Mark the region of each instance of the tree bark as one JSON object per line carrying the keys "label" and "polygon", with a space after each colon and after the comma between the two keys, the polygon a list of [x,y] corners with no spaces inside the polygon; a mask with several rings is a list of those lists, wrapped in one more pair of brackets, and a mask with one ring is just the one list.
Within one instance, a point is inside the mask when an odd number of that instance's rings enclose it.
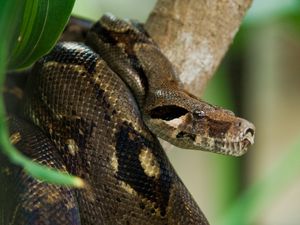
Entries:
{"label": "tree bark", "polygon": [[159,45],[178,71],[179,76],[187,89],[198,97],[202,94],[207,82],[213,75],[221,60],[231,44],[236,33],[247,10],[251,4],[252,0],[158,0],[157,4],[146,22],[145,27],[148,32]]}

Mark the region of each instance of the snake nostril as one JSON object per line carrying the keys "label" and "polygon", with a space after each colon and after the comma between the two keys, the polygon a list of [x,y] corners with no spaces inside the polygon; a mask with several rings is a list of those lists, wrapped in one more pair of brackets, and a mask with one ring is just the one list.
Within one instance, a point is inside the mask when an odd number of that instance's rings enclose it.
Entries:
{"label": "snake nostril", "polygon": [[248,128],[247,130],[246,128],[245,135],[247,136],[249,134],[252,136],[254,136],[255,132],[254,129],[250,128]]}

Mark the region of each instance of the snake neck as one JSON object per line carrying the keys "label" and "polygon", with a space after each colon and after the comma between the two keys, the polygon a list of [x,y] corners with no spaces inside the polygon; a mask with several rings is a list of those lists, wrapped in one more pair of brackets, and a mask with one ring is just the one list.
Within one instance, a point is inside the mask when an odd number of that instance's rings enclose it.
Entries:
{"label": "snake neck", "polygon": [[87,37],[86,43],[90,46],[107,61],[109,66],[115,71],[131,90],[138,104],[145,122],[152,132],[178,147],[203,150],[213,152],[238,156],[244,154],[249,146],[254,143],[254,134],[255,130],[254,125],[247,121],[235,116],[230,110],[224,110],[203,101],[185,91],[175,72],[171,63],[145,31],[134,23],[118,19],[110,15],[105,15],[92,28]]}

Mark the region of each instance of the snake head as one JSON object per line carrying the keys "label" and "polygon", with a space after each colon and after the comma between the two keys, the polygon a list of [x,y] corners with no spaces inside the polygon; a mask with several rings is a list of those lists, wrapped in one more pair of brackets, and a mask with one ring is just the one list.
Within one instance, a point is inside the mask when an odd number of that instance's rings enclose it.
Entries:
{"label": "snake head", "polygon": [[254,143],[254,138],[255,128],[253,124],[244,119],[235,116],[233,112],[212,105],[200,100],[193,96],[183,91],[166,91],[160,90],[150,96],[156,96],[146,102],[150,103],[145,109],[144,115],[146,115],[144,121],[151,130],[160,137],[178,147],[192,149],[196,149],[229,155],[239,156],[244,154],[249,146]]}

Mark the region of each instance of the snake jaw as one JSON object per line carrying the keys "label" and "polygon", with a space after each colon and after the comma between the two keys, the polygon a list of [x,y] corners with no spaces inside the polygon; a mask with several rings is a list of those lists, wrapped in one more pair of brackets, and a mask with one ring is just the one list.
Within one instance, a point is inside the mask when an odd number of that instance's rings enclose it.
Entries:
{"label": "snake jaw", "polygon": [[219,137],[215,137],[209,136],[209,132],[203,135],[197,135],[193,142],[194,146],[198,146],[199,149],[210,151],[227,155],[240,156],[244,154],[247,150],[250,145],[254,144],[255,128],[253,124],[241,118],[235,117],[234,121],[229,128],[227,132],[223,133],[223,138]]}
{"label": "snake jaw", "polygon": [[[254,143],[254,127],[249,129],[245,132],[241,132],[240,135],[235,135],[233,138],[230,132],[222,134],[225,136],[223,138],[213,137],[209,137],[208,133],[202,133],[196,130],[191,131],[190,127],[186,125],[186,121],[187,115],[178,118],[171,121],[161,121],[156,118],[155,123],[158,125],[153,127],[154,121],[150,122],[153,124],[149,127],[154,129],[156,133],[158,133],[160,137],[181,148],[183,148],[208,151],[226,155],[236,156],[240,156],[246,153],[249,146]],[[165,135],[167,130],[171,133],[169,135]],[[161,129],[157,129],[158,126]],[[182,128],[185,127],[185,129]]]}

